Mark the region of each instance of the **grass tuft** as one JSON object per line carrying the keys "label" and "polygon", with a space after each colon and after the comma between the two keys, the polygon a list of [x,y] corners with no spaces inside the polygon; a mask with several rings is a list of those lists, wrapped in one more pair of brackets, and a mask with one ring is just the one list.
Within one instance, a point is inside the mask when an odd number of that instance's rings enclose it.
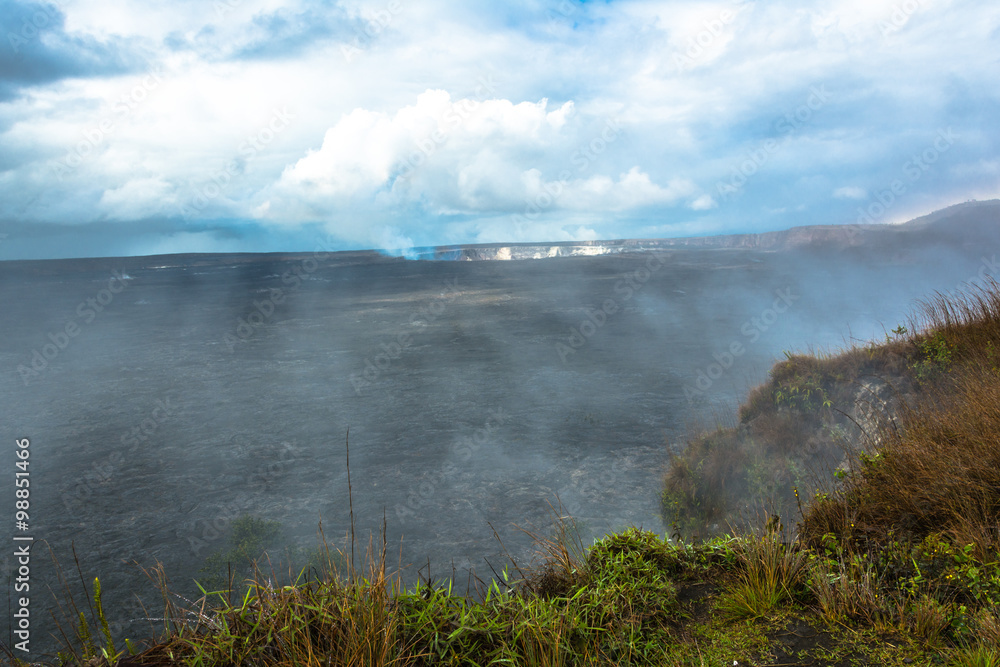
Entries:
{"label": "grass tuft", "polygon": [[737,551],[739,567],[735,576],[735,581],[721,598],[719,609],[728,617],[736,619],[761,617],[773,611],[786,601],[794,599],[803,591],[807,577],[808,556],[805,552],[781,541],[777,531],[769,531],[763,536],[746,540],[740,543],[741,548]]}

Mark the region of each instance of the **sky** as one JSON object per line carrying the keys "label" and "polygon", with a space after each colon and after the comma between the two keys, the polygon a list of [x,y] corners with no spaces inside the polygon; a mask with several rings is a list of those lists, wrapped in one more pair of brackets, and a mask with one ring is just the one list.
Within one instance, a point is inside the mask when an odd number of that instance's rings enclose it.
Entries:
{"label": "sky", "polygon": [[1000,4],[972,0],[618,1],[270,0],[63,0],[53,3],[0,0],[0,259],[380,248],[404,255],[414,247],[452,244],[678,237],[767,231],[808,224],[899,223],[954,203],[1000,195]]}

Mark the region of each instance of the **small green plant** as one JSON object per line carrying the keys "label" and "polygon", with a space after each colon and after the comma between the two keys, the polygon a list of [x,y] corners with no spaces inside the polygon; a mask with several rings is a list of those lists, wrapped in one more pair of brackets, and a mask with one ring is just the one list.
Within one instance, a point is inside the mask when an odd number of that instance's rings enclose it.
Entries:
{"label": "small green plant", "polygon": [[950,663],[951,667],[1000,667],[1000,651],[991,648],[980,646],[975,646],[977,647],[961,649],[954,654]]}
{"label": "small green plant", "polygon": [[863,471],[871,473],[877,470],[880,465],[884,462],[884,457],[883,452],[877,451],[872,454],[861,452],[858,457],[860,463]]}
{"label": "small green plant", "polygon": [[[76,630],[76,635],[82,647],[82,655],[84,660],[90,660],[100,657],[108,664],[113,664],[119,656],[113,638],[104,610],[100,580],[95,577],[93,584],[94,594],[93,592],[94,611],[100,631],[103,636],[105,645],[99,649],[95,641],[88,622],[83,611],[78,611],[78,616]],[[59,658],[65,662],[71,657]]]}
{"label": "small green plant", "polygon": [[902,339],[902,337],[909,333],[908,328],[902,325],[898,325],[895,329],[891,330],[892,336],[888,334],[885,335],[885,343],[890,344],[893,342],[894,338],[898,339]]}
{"label": "small green plant", "polygon": [[814,412],[822,408],[832,408],[832,402],[826,391],[814,378],[795,378],[792,383],[780,385],[775,391],[774,396],[775,405],[779,407],[783,406],[805,412]]}
{"label": "small green plant", "polygon": [[621,533],[606,537],[591,548],[587,556],[587,570],[586,591],[581,598],[584,609],[584,617],[588,622],[600,627],[607,627],[613,620],[624,619],[639,626],[649,623],[661,626],[668,622],[677,605],[677,593],[665,567],[668,562],[669,547],[652,532],[629,529]]}
{"label": "small green plant", "polygon": [[950,368],[955,352],[955,348],[940,331],[926,338],[919,346],[920,358],[911,366],[917,378],[924,381],[932,379]]}
{"label": "small green plant", "polygon": [[78,614],[77,636],[80,639],[82,646],[84,660],[88,660],[96,656],[97,650],[94,644],[90,629],[84,613],[81,610]]}
{"label": "small green plant", "polygon": [[113,661],[117,655],[111,631],[103,609],[100,579],[95,577],[94,582],[94,600],[96,612],[101,626],[101,631],[104,636],[106,643],[106,647],[102,650],[106,659]]}
{"label": "small green plant", "polygon": [[267,551],[278,547],[281,530],[280,523],[249,515],[243,515],[232,522],[227,541],[228,547],[210,554],[206,559],[201,569],[201,584],[214,589],[229,585],[228,574],[231,571],[241,578],[251,574],[254,565]]}

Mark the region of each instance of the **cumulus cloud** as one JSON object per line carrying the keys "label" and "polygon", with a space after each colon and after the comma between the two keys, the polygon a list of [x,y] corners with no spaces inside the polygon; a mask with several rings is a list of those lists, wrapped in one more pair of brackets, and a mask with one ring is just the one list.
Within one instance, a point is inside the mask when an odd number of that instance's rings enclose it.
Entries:
{"label": "cumulus cloud", "polygon": [[[682,199],[697,194],[698,187],[688,179],[680,178],[672,179],[664,187],[652,182],[649,175],[641,170],[638,166],[634,166],[626,173],[620,174],[616,180],[605,176],[596,176],[583,180],[572,181],[566,185],[566,196],[559,198],[566,208],[593,211],[620,211],[659,204],[672,205]],[[548,184],[546,192],[554,189],[554,185]],[[541,197],[541,193],[536,193],[535,198]]]}
{"label": "cumulus cloud", "polygon": [[709,210],[716,207],[718,205],[710,195],[702,195],[689,204],[691,209],[697,211],[702,211]]}
{"label": "cumulus cloud", "polygon": [[[266,217],[280,224],[309,215],[331,216],[346,208],[418,209],[422,214],[460,216],[501,214],[547,216],[563,211],[586,211],[591,214],[614,213],[658,205],[672,206],[685,199],[697,200],[699,189],[689,178],[673,177],[660,184],[637,164],[615,174],[619,160],[628,159],[613,152],[618,129],[611,131],[597,119],[577,110],[573,100],[552,106],[546,98],[535,102],[515,102],[505,99],[453,99],[446,90],[426,90],[411,104],[391,114],[358,108],[343,116],[326,132],[321,146],[287,167],[268,195]],[[385,243],[385,230],[377,231],[376,241]]]}
{"label": "cumulus cloud", "polygon": [[[393,115],[358,108],[346,115],[327,131],[321,147],[299,160],[282,174],[278,187],[317,203],[370,195],[382,188],[399,186],[394,190],[404,198],[432,194],[440,206],[462,203],[471,210],[509,205],[503,193],[522,190],[503,182],[504,175],[519,178],[525,159],[560,141],[560,132],[573,108],[570,101],[549,112],[548,101],[514,103],[503,99],[463,99],[452,101],[449,93],[443,90],[429,90],[417,97],[415,104],[402,108]],[[452,174],[450,192],[428,193],[429,175]]]}

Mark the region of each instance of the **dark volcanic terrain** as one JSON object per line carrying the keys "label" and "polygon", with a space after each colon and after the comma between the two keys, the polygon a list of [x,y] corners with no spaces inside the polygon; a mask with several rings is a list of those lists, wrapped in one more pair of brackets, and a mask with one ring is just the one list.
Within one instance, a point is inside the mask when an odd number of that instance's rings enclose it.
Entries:
{"label": "dark volcanic terrain", "polygon": [[[208,554],[222,547],[228,523],[244,513],[282,522],[287,542],[312,546],[320,518],[327,536],[339,543],[349,526],[344,437],[350,428],[351,478],[357,527],[366,534],[386,522],[391,554],[401,550],[409,581],[428,560],[436,577],[473,567],[480,575],[503,563],[489,521],[518,560],[530,560],[529,541],[513,525],[545,531],[556,497],[593,534],[635,523],[662,532],[657,500],[669,448],[696,426],[731,420],[735,405],[785,350],[834,348],[882,334],[905,320],[916,299],[996,271],[1000,204],[988,202],[959,206],[904,226],[824,228],[702,241],[578,244],[607,254],[512,261],[453,261],[524,255],[566,244],[451,248],[433,254],[452,260],[412,261],[363,252],[256,255],[200,255],[0,263],[2,391],[7,439],[31,438],[31,535],[50,544],[65,566],[74,543],[86,577],[100,576],[115,623],[131,636],[145,633],[127,622],[142,615],[131,596],[155,597],[136,566],[163,562],[178,590],[193,593],[190,582]],[[33,585],[52,582],[45,545],[36,542]],[[0,483],[1,497],[13,498],[12,456]],[[38,607],[40,629],[37,638],[54,629]]]}

